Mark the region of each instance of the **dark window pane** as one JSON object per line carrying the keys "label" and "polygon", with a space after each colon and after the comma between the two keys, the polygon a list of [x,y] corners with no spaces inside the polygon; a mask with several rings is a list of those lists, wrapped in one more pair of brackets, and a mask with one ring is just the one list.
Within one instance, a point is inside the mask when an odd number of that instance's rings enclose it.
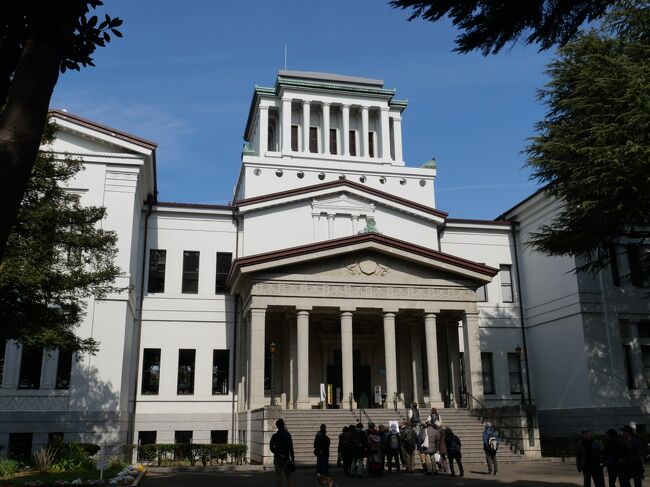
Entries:
{"label": "dark window pane", "polygon": [[228,442],[228,431],[226,430],[212,430],[211,433],[211,443],[214,444],[227,444]]}
{"label": "dark window pane", "polygon": [[354,130],[350,130],[349,133],[349,152],[351,156],[355,156],[357,155],[356,142],[356,131]]}
{"label": "dark window pane", "polygon": [[163,293],[165,288],[166,250],[158,249],[150,249],[149,264],[148,287],[148,293]]}
{"label": "dark window pane", "polygon": [[639,245],[632,244],[627,246],[627,252],[628,260],[630,271],[630,278],[631,282],[634,286],[641,287],[643,286],[643,277],[641,265],[641,256],[640,249]]}
{"label": "dark window pane", "polygon": [[144,349],[143,354],[142,386],[141,391],[143,395],[155,395],[159,393],[160,373],[160,365],[161,349]]}
{"label": "dark window pane", "polygon": [[313,153],[317,153],[318,151],[318,132],[317,127],[310,127],[309,136],[310,134],[309,147],[309,151]]}
{"label": "dark window pane", "polygon": [[193,432],[192,431],[188,431],[184,430],[186,431],[175,431],[175,443],[178,444],[188,444],[192,443]]}
{"label": "dark window pane", "polygon": [[627,388],[631,390],[636,389],[634,375],[632,370],[631,353],[631,349],[630,345],[623,345],[624,361],[626,376]]}
{"label": "dark window pane", "polygon": [[4,341],[0,341],[0,386],[2,385],[4,370],[5,354],[6,346],[6,342]]}
{"label": "dark window pane", "polygon": [[22,353],[20,371],[19,382],[18,389],[38,389],[40,386],[40,381],[42,362],[43,352],[43,348],[22,347]]}
{"label": "dark window pane", "polygon": [[330,133],[329,146],[330,153],[335,155],[338,153],[337,146],[337,130],[335,129],[330,129]]}
{"label": "dark window pane", "polygon": [[194,294],[198,293],[199,273],[199,257],[200,253],[197,251],[183,251],[183,268],[182,289],[182,293],[189,293]]}
{"label": "dark window pane", "polygon": [[299,143],[298,134],[298,126],[296,125],[291,125],[291,150],[295,152],[299,151],[298,150],[298,141]]}
{"label": "dark window pane", "polygon": [[650,338],[650,321],[646,320],[643,320],[638,322],[638,334],[639,338]]}
{"label": "dark window pane", "polygon": [[267,147],[269,151],[275,151],[275,126],[270,124],[269,123],[268,130],[267,143]]}
{"label": "dark window pane", "polygon": [[519,368],[520,364],[520,360],[519,356],[515,353],[507,353],[508,368],[510,389],[510,394],[520,394],[522,385],[520,370]]}
{"label": "dark window pane", "polygon": [[29,464],[31,460],[32,438],[32,433],[9,433],[9,440],[8,459],[15,460],[27,464]]}
{"label": "dark window pane", "polygon": [[190,395],[194,393],[195,353],[197,352],[193,349],[180,349],[179,352],[178,375],[177,386],[177,394],[182,395]]}
{"label": "dark window pane", "polygon": [[56,389],[69,389],[70,387],[71,372],[72,362],[72,352],[68,350],[59,350],[59,353],[57,366]]}
{"label": "dark window pane", "polygon": [[216,267],[216,278],[215,293],[226,293],[226,282],[227,278],[232,262],[232,253],[226,252],[217,252]]}
{"label": "dark window pane", "polygon": [[646,387],[650,387],[650,345],[642,345],[641,348],[642,355],[643,373],[644,378],[646,385]]}
{"label": "dark window pane", "polygon": [[609,249],[610,269],[611,267],[612,278],[614,286],[620,286],[620,275],[619,271],[618,260],[617,249],[615,245],[610,245]]}
{"label": "dark window pane", "polygon": [[374,137],[375,133],[373,132],[369,132],[368,136],[369,148],[369,157],[375,157],[375,141]]}
{"label": "dark window pane", "polygon": [[157,436],[157,431],[138,431],[138,445],[145,445],[156,444]]}
{"label": "dark window pane", "polygon": [[212,394],[227,394],[229,391],[229,350],[213,350],[213,361],[212,384]]}
{"label": "dark window pane", "polygon": [[494,394],[494,383],[493,372],[492,357],[492,353],[481,353],[481,361],[483,381],[484,394]]}

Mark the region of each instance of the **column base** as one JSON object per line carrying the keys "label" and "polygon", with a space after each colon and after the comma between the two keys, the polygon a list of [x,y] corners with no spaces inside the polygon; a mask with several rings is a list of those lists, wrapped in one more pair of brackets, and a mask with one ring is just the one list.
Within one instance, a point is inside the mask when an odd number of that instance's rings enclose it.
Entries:
{"label": "column base", "polygon": [[432,408],[434,407],[437,409],[443,409],[444,407],[444,401],[440,400],[434,400],[430,401],[426,401],[428,402],[426,403],[428,408]]}
{"label": "column base", "polygon": [[294,408],[300,410],[311,409],[311,405],[310,401],[306,400],[297,400]]}

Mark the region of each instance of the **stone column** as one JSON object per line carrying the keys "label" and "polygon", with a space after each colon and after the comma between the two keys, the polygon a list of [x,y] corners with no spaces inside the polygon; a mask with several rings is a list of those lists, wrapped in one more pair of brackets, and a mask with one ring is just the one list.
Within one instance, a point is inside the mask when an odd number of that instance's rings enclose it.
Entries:
{"label": "stone column", "polygon": [[297,311],[297,402],[297,409],[309,409],[310,407],[308,388],[309,388],[309,312],[304,310]]}
{"label": "stone column", "polygon": [[383,313],[384,335],[385,357],[386,390],[387,400],[385,404],[387,408],[392,404],[394,397],[397,392],[397,373],[396,352],[395,329],[395,313],[389,312]]}
{"label": "stone column", "polygon": [[330,103],[326,102],[323,102],[322,107],[322,154],[330,154],[329,140],[330,138]]}
{"label": "stone column", "polygon": [[266,308],[255,308],[250,310],[250,329],[249,342],[250,346],[249,357],[249,364],[250,368],[249,379],[250,383],[249,404],[249,409],[256,409],[264,406],[265,402],[264,395],[264,368],[265,346],[265,322]]}
{"label": "stone column", "polygon": [[638,322],[628,321],[628,330],[630,342],[630,358],[631,372],[634,379],[635,387],[640,390],[645,390],[647,387],[643,371],[643,365],[642,352],[639,340]]}
{"label": "stone column", "polygon": [[369,106],[362,106],[361,115],[362,129],[362,134],[361,141],[362,139],[361,156],[364,157],[369,157],[369,123],[368,119],[369,111]]}
{"label": "stone column", "polygon": [[263,157],[266,153],[268,148],[268,107],[259,105],[259,123],[258,127],[259,133],[259,155]]}
{"label": "stone column", "polygon": [[[342,361],[342,400],[343,404],[348,405],[350,400],[350,396],[353,392],[353,313],[348,311],[342,311],[340,315],[341,317],[341,339]],[[355,403],[352,407],[356,407]]]}
{"label": "stone column", "polygon": [[436,314],[432,313],[425,313],[425,337],[427,353],[428,379],[430,407],[442,407],[443,404],[440,392],[439,377],[438,362],[437,331]]}
{"label": "stone column", "polygon": [[412,384],[413,382],[413,400],[420,404],[424,403],[423,394],[422,361],[421,346],[421,326],[417,323],[412,323],[410,336],[411,354]]}
{"label": "stone column", "polygon": [[453,394],[452,407],[457,407],[460,396],[461,373],[460,368],[459,342],[458,337],[458,322],[453,322],[455,323],[448,328],[448,338],[449,336],[448,344],[451,373],[451,378],[452,382],[451,386],[451,390]]}
{"label": "stone column", "polygon": [[349,144],[349,116],[350,106],[346,104],[341,106],[342,120],[342,154],[349,157],[350,153]]}
{"label": "stone column", "polygon": [[282,153],[287,153],[291,152],[291,116],[292,100],[289,98],[282,98],[281,120],[281,127],[282,145],[280,149]]}
{"label": "stone column", "polygon": [[395,162],[403,162],[402,138],[401,121],[401,117],[397,116],[393,117],[394,137],[394,142]]}
{"label": "stone column", "polygon": [[335,214],[331,213],[327,213],[328,231],[328,239],[333,239],[334,231],[334,224]]}
{"label": "stone column", "polygon": [[310,102],[306,100],[302,100],[303,116],[303,144],[302,151],[309,154],[309,143],[310,121]]}
{"label": "stone column", "polygon": [[381,158],[386,162],[390,161],[390,141],[389,118],[389,111],[388,107],[382,107],[380,113],[381,139]]}
{"label": "stone column", "polygon": [[296,409],[297,393],[297,381],[298,369],[297,365],[298,361],[297,356],[297,327],[296,316],[294,315],[289,318],[290,340],[290,379],[289,377],[290,385],[290,392],[289,393],[290,397],[289,401],[290,409]]}
{"label": "stone column", "polygon": [[[466,313],[463,318],[464,356],[465,381],[468,392],[478,400],[483,402],[483,388],[481,362],[481,354],[480,339],[478,321],[478,314],[468,314]],[[468,401],[471,407],[477,407],[477,405],[470,395]]]}

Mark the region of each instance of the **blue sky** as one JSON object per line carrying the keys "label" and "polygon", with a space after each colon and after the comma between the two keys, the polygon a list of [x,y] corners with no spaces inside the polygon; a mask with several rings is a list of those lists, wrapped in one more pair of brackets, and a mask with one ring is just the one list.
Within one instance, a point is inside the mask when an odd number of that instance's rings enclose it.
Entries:
{"label": "blue sky", "polygon": [[536,90],[546,82],[544,71],[552,53],[538,53],[535,46],[515,46],[496,56],[460,55],[451,52],[457,32],[449,22],[406,21],[407,13],[390,8],[385,1],[252,1],[248,2],[145,0],[108,0],[105,10],[124,19],[123,36],[95,53],[96,68],[63,74],[55,89],[51,105],[158,142],[159,200],[226,204],[231,198],[239,167],[243,131],[254,85],[273,85],[278,69],[283,69],[285,42],[288,48],[288,69],[330,72],[384,79],[386,88],[397,88],[397,97],[410,100],[403,117],[404,155],[407,165],[417,167],[433,156],[439,161],[436,188],[437,207],[458,218],[493,218],[537,189],[529,180],[521,152],[545,110],[536,99]]}

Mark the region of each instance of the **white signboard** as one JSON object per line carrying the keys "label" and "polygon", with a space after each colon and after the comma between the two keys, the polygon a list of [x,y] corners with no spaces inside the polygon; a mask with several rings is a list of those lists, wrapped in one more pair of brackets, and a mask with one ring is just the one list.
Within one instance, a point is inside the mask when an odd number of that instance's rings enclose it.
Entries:
{"label": "white signboard", "polygon": [[381,385],[375,385],[374,390],[374,402],[377,404],[381,404],[382,402],[382,398],[381,396],[382,392]]}
{"label": "white signboard", "polygon": [[323,383],[321,383],[320,386],[320,400],[321,402],[325,402],[326,400],[326,385]]}

